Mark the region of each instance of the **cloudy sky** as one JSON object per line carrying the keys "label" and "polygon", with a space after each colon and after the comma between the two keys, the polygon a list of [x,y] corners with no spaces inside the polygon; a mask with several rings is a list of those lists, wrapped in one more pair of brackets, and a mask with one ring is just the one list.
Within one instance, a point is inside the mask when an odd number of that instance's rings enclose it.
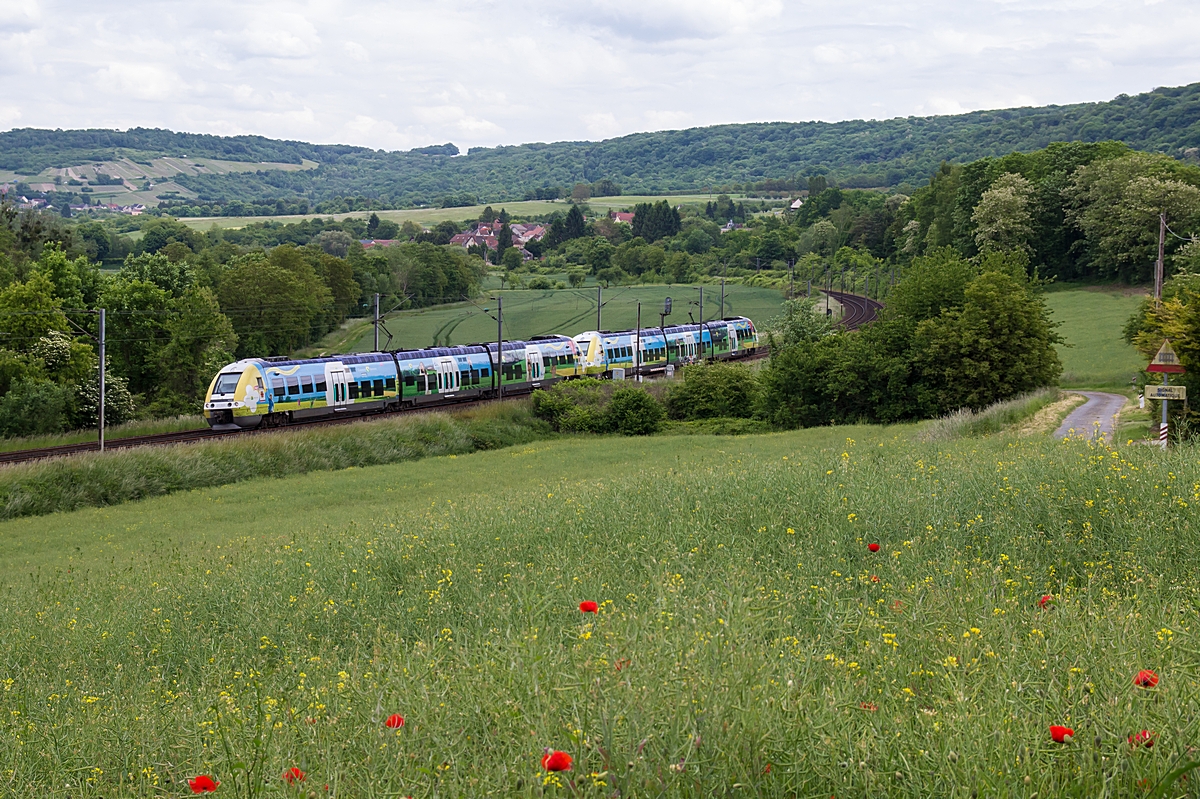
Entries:
{"label": "cloudy sky", "polygon": [[119,4],[83,0],[0,0],[0,127],[122,128],[141,126],[217,134],[255,133],[272,137],[397,149],[453,141],[461,147],[611,137],[626,133],[731,122],[825,120],[942,114],[974,109],[1094,101],[1200,80],[1200,3],[1196,0],[727,0],[286,0],[123,0]]}

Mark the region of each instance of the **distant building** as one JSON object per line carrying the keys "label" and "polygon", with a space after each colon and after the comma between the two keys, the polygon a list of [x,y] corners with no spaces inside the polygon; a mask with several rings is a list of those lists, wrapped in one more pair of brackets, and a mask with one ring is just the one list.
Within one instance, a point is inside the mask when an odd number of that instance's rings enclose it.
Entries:
{"label": "distant building", "polygon": [[792,202],[790,206],[791,210],[798,210],[803,206],[804,202],[803,198],[798,197]]}
{"label": "distant building", "polygon": [[628,212],[610,212],[609,217],[617,222],[633,225],[632,224],[635,214]]}
{"label": "distant building", "polygon": [[[470,230],[457,234],[450,239],[450,243],[467,248],[482,246],[494,251],[498,246],[498,234],[503,225],[498,219],[490,223],[478,223]],[[533,257],[523,248],[527,243],[542,239],[547,231],[544,225],[533,223],[528,224],[517,223],[509,225],[514,246],[521,248],[526,259]]]}
{"label": "distant building", "polygon": [[365,250],[374,247],[382,247],[391,246],[397,242],[394,240],[364,239],[359,241]]}

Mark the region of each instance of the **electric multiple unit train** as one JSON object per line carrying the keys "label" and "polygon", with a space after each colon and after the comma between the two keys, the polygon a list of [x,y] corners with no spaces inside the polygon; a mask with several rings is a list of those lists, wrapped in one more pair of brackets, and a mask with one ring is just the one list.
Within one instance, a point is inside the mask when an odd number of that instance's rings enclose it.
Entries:
{"label": "electric multiple unit train", "polygon": [[705,359],[730,359],[750,356],[758,348],[758,336],[751,320],[740,316],[703,323],[622,331],[590,331],[571,337],[556,335],[503,342],[499,370],[496,366],[497,343],[297,359],[250,357],[224,367],[214,378],[205,397],[205,415],[211,428],[228,430],[282,425],[292,422],[394,410],[409,407],[450,404],[472,399],[530,392],[561,380],[584,376],[609,377],[638,372],[648,374]]}

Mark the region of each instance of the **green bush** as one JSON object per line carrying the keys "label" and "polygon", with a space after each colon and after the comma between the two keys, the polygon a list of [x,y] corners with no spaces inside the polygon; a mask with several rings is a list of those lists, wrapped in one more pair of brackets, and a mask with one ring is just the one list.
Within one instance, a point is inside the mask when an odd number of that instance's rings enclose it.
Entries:
{"label": "green bush", "polygon": [[9,392],[0,399],[0,436],[9,437],[57,433],[65,429],[72,396],[70,388],[44,380],[23,379],[13,383]]}
{"label": "green bush", "polygon": [[606,412],[609,424],[612,429],[625,435],[647,435],[657,432],[660,428],[665,415],[662,405],[645,391],[639,388],[623,387],[614,391]]}
{"label": "green bush", "polygon": [[745,364],[705,363],[686,367],[683,371],[683,380],[669,389],[665,401],[667,415],[674,420],[691,420],[715,418],[748,418],[752,416],[758,391],[754,373]]}

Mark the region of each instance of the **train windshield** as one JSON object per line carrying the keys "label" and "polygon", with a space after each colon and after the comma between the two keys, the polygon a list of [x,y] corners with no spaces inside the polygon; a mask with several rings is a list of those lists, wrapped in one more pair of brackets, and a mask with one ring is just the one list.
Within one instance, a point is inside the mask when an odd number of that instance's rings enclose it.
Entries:
{"label": "train windshield", "polygon": [[214,395],[220,395],[233,394],[236,390],[236,388],[241,377],[241,373],[226,373],[219,375],[213,391]]}

